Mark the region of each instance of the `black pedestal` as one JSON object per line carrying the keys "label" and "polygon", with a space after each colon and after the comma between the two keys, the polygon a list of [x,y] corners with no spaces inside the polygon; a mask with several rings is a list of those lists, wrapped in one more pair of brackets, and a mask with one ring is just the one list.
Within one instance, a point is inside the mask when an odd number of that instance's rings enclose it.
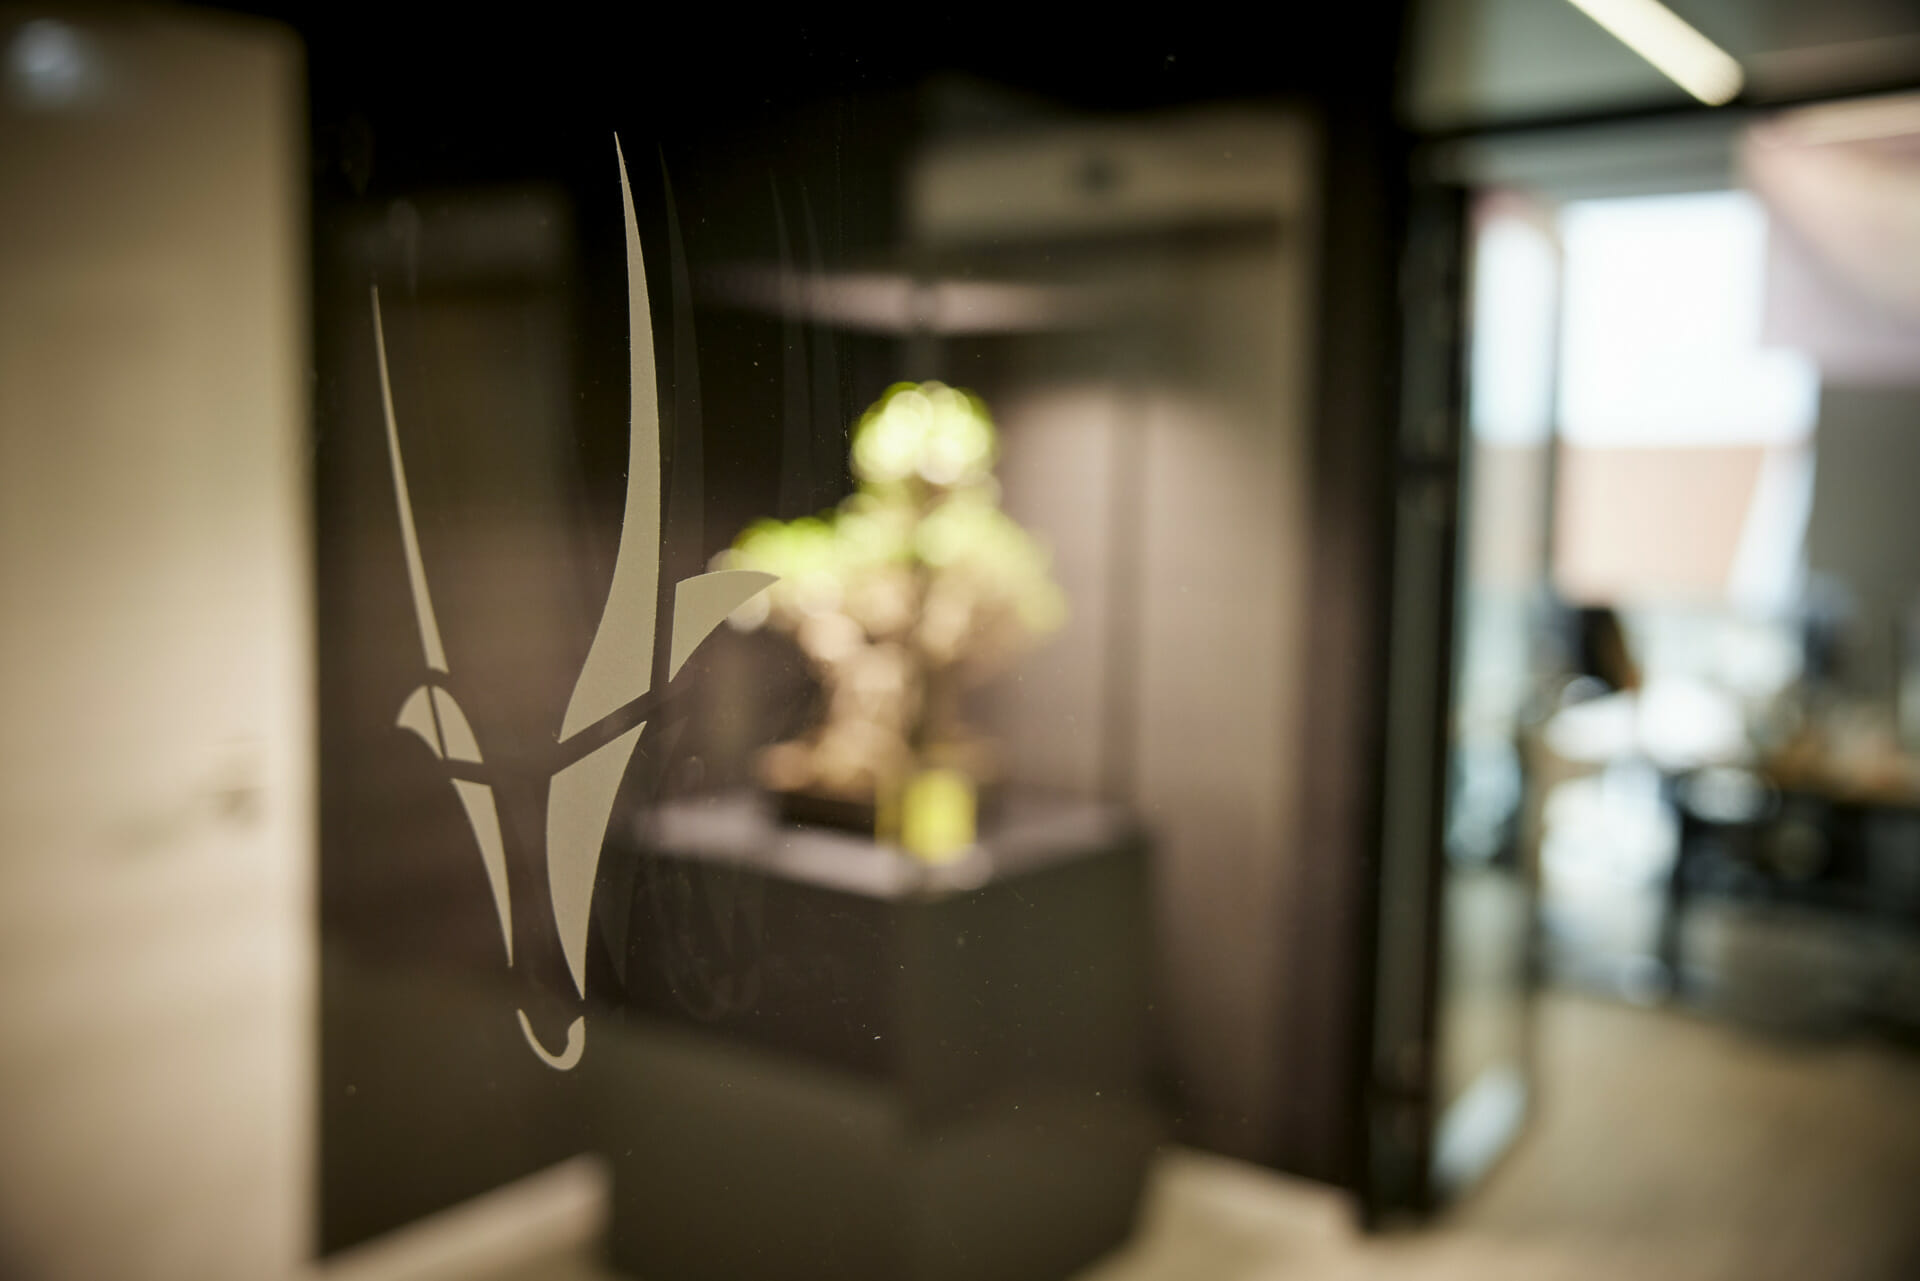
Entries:
{"label": "black pedestal", "polygon": [[1146,845],[1114,812],[1091,804],[1014,798],[982,847],[948,869],[925,869],[896,852],[841,833],[779,826],[753,797],[667,806],[641,836],[628,911],[604,936],[632,940],[627,956],[612,958],[626,990],[618,1027],[598,1040],[596,1127],[615,1168],[612,1244],[616,1264],[646,1278],[981,1278],[1058,1281],[1125,1238],[1160,1127],[1145,1095],[1148,934]]}

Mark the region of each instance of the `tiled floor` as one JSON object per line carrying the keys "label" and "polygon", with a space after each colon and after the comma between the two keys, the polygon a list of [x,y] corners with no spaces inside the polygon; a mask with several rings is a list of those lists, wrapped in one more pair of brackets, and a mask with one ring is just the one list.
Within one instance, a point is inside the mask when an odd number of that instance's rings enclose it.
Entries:
{"label": "tiled floor", "polygon": [[[1076,1281],[1541,1281],[1912,1281],[1920,1271],[1920,1057],[1871,1044],[1784,1044],[1681,1015],[1558,995],[1543,1001],[1540,1022],[1542,1105],[1531,1131],[1479,1192],[1429,1230],[1367,1238],[1356,1233],[1343,1198],[1322,1188],[1196,1153],[1169,1151],[1155,1171],[1135,1244]],[[514,1280],[603,1281],[608,1275],[577,1258],[514,1274]]]}
{"label": "tiled floor", "polygon": [[1338,1200],[1307,1186],[1192,1154],[1170,1155],[1157,1173],[1140,1241],[1130,1252],[1089,1274],[1083,1281],[1265,1281],[1269,1278],[1381,1278],[1385,1281],[1578,1281],[1631,1277],[1641,1281],[1724,1278],[1746,1281],[1906,1281],[1920,1274],[1920,1058],[1869,1045],[1784,1045],[1683,1016],[1557,996],[1543,1002],[1540,1031],[1542,1105],[1533,1129],[1484,1187],[1431,1230],[1369,1239],[1354,1234]]}

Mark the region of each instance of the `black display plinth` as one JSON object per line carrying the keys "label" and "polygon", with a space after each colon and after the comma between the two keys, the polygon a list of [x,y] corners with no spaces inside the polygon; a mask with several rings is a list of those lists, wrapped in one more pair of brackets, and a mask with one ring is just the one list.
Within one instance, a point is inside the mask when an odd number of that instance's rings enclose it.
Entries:
{"label": "black display plinth", "polygon": [[611,1244],[616,1265],[648,1278],[1060,1279],[1117,1245],[1129,1232],[1147,1161],[1161,1133],[1145,1091],[1148,941],[1147,856],[1141,835],[1112,810],[1086,803],[1013,797],[984,844],[948,868],[928,869],[866,839],[778,824],[758,797],[667,805],[636,838],[631,894],[602,897],[631,913],[605,932],[632,943],[614,962],[626,990],[619,1033],[601,1039],[599,1080],[615,1087],[593,1107],[615,1173]]}

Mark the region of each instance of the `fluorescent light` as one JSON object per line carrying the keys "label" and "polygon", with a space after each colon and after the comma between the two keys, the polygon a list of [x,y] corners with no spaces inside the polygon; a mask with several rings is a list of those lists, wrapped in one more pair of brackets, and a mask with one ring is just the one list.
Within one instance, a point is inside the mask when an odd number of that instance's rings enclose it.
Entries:
{"label": "fluorescent light", "polygon": [[1745,76],[1738,62],[1657,0],[1567,0],[1702,103],[1715,106],[1727,103],[1741,91]]}

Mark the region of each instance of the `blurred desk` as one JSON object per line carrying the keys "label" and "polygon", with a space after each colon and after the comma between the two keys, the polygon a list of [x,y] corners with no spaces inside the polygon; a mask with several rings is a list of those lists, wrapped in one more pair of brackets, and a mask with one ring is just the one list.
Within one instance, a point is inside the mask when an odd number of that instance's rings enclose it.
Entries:
{"label": "blurred desk", "polygon": [[627,939],[619,1028],[599,1048],[628,1058],[614,1097],[597,1102],[614,1167],[614,1259],[644,1277],[1063,1278],[1125,1239],[1160,1126],[1147,1098],[1148,922],[1147,847],[1138,829],[1110,808],[1079,801],[1014,796],[979,847],[949,866],[931,869],[861,836],[778,824],[756,796],[742,795],[664,805],[634,840],[631,893],[601,896],[626,905],[627,920],[603,922],[606,937]]}
{"label": "blurred desk", "polygon": [[[1670,878],[1661,936],[1661,957],[1678,990],[1688,981],[1683,935],[1688,907],[1702,896],[1852,922],[1895,937],[1920,934],[1920,793],[1903,783],[1900,771],[1860,772],[1810,767],[1805,761],[1752,773],[1711,769],[1675,775],[1669,781],[1680,822],[1678,849]],[[1866,931],[1850,930],[1858,946],[1872,943]]]}

